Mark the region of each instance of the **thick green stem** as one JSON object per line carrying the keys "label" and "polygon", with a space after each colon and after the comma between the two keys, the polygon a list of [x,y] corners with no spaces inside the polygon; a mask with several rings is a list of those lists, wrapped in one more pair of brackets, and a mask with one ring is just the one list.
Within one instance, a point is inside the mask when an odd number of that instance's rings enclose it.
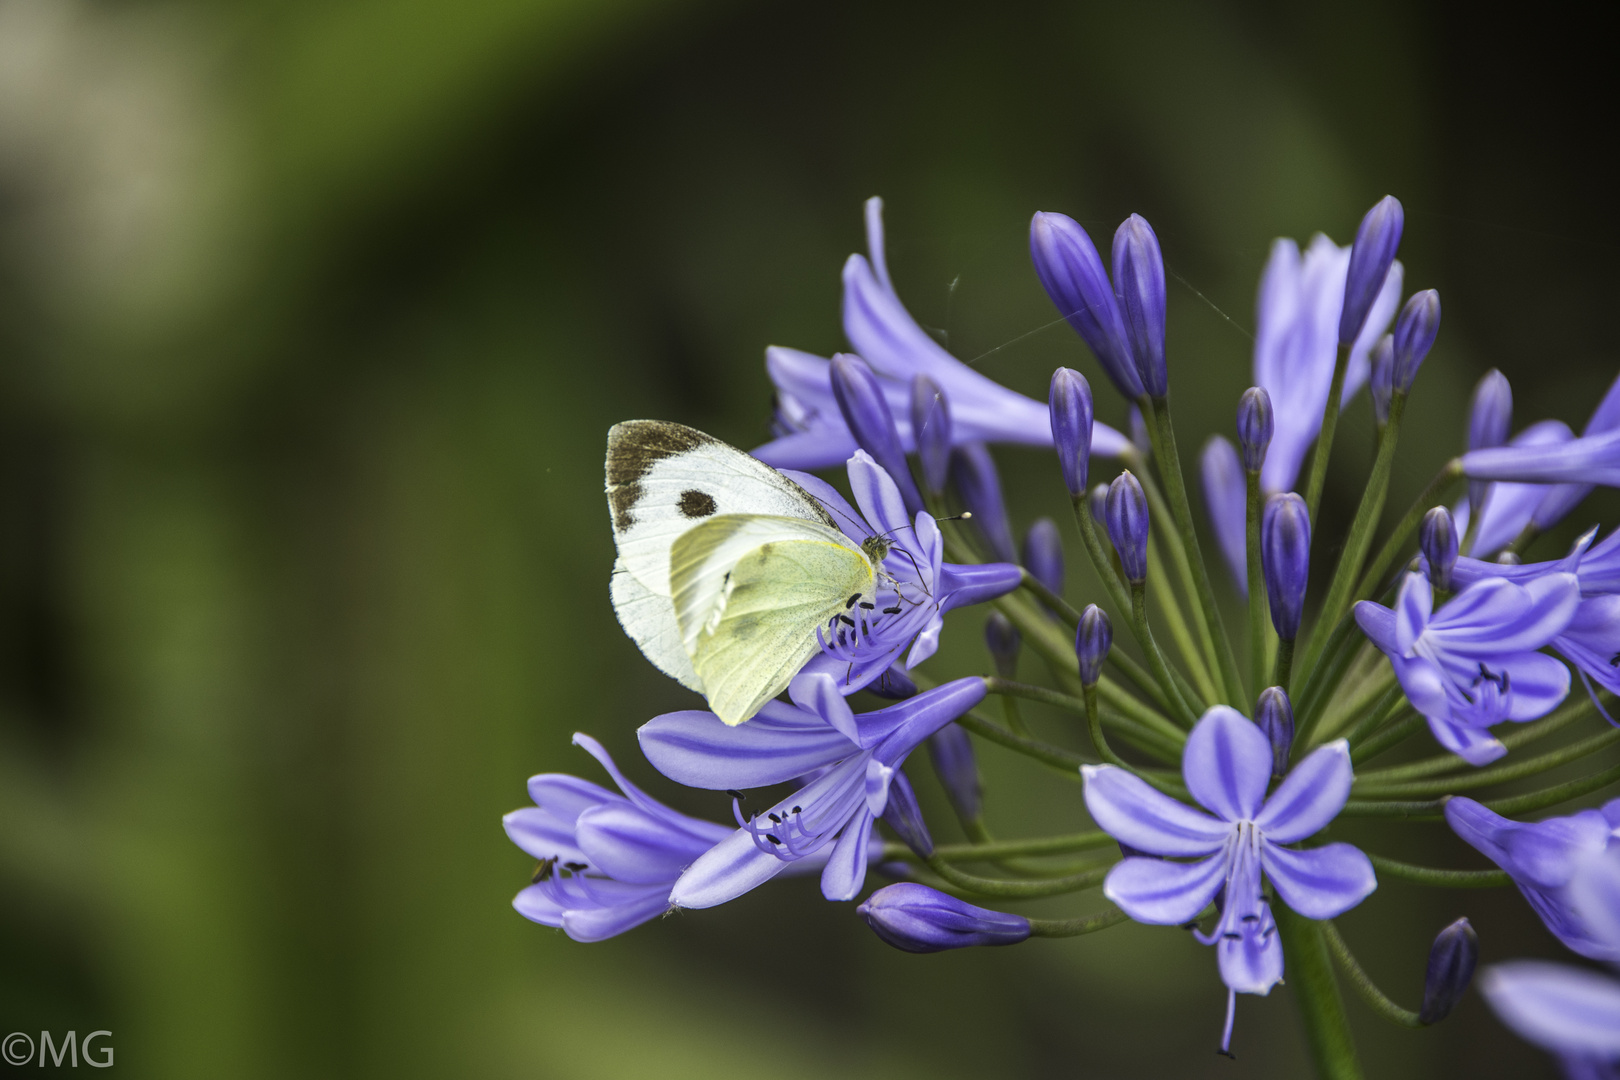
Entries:
{"label": "thick green stem", "polygon": [[1090,915],[1065,920],[1029,918],[1031,936],[1042,937],[1070,937],[1099,931],[1128,920],[1128,916],[1116,907],[1111,907],[1107,910]]}
{"label": "thick green stem", "polygon": [[[1380,432],[1374,465],[1332,578],[1330,587],[1305,651],[1304,668],[1312,671],[1327,640],[1326,635],[1345,615],[1386,499],[1406,398],[1405,394],[1398,391],[1391,397],[1388,423]],[[1314,502],[1311,506],[1313,517],[1315,508]]]}
{"label": "thick green stem", "polygon": [[1320,1080],[1362,1080],[1362,1074],[1321,923],[1303,917],[1279,903],[1273,909],[1282,941],[1287,973],[1287,984],[1297,1001],[1310,1055]]}
{"label": "thick green stem", "polygon": [[1053,592],[1031,574],[1027,569],[1022,569],[1021,587],[1032,593],[1038,600],[1061,618],[1071,627],[1078,626],[1080,613],[1062,597]]}
{"label": "thick green stem", "polygon": [[[1133,448],[1120,457],[1139,479],[1148,502],[1152,519],[1161,522],[1173,520],[1173,515],[1144,459]],[[1195,581],[1186,550],[1176,530],[1160,530],[1156,535],[1162,539],[1175,569],[1181,588],[1189,603],[1195,603],[1197,594]],[[1201,618],[1192,621],[1197,630],[1202,650],[1204,669],[1210,673],[1219,667],[1214,639],[1210,635],[1207,623]],[[1150,430],[1150,438],[1157,439],[1157,435]],[[1211,695],[1212,700],[1219,695]]]}
{"label": "thick green stem", "polygon": [[1385,995],[1381,991],[1361,967],[1331,921],[1324,921],[1319,924],[1328,950],[1360,997],[1376,1013],[1387,1020],[1400,1026],[1416,1028],[1425,1026],[1417,1013],[1400,1007]]}
{"label": "thick green stem", "polygon": [[[950,862],[986,861],[1003,858],[1058,855],[1109,847],[1116,843],[1111,836],[1099,830],[1074,834],[1023,840],[999,841],[983,844],[969,844],[941,845],[935,849],[934,856]],[[884,848],[886,858],[892,852],[896,858],[916,859],[905,845],[889,845]]]}
{"label": "thick green stem", "polygon": [[[1148,550],[1148,580],[1152,596],[1163,616],[1178,650],[1191,674],[1196,688],[1194,692],[1201,702],[1218,700],[1219,693],[1204,662],[1204,656],[1194,641],[1181,607],[1169,585],[1168,578],[1156,539],[1150,534]],[[1184,691],[1193,690],[1193,685],[1184,685]]]}
{"label": "thick green stem", "polygon": [[1248,471],[1246,503],[1246,546],[1251,685],[1250,691],[1255,697],[1267,685],[1264,681],[1269,638],[1274,632],[1268,612],[1260,550],[1260,522],[1262,503],[1259,471]]}
{"label": "thick green stem", "polygon": [[1203,621],[1214,644],[1225,704],[1245,707],[1242,681],[1215,599],[1198,541],[1178,455],[1168,396],[1149,401],[1154,421],[1149,430],[1157,434],[1155,449],[1161,473],[1164,479],[1172,517],[1185,551]]}
{"label": "thick green stem", "polygon": [[1295,643],[1292,639],[1279,639],[1274,676],[1272,684],[1285,687],[1289,685],[1291,674]]}
{"label": "thick green stem", "polygon": [[1506,872],[1499,870],[1446,870],[1413,865],[1373,854],[1367,853],[1375,869],[1381,874],[1436,887],[1457,888],[1486,888],[1503,887],[1512,883]]}
{"label": "thick green stem", "polygon": [[1334,370],[1316,443],[1305,496],[1310,520],[1314,525],[1325,481],[1341,408],[1341,399],[1350,353],[1350,344],[1341,344],[1337,350]]}
{"label": "thick green stem", "polygon": [[1196,721],[1197,716],[1192,707],[1183,699],[1175,682],[1172,678],[1162,653],[1152,635],[1146,615],[1144,582],[1132,583],[1132,612],[1135,635],[1143,648],[1150,670],[1172,704],[1179,719],[1190,728]]}
{"label": "thick green stem", "polygon": [[1041,880],[1019,880],[987,878],[963,872],[936,854],[927,860],[928,867],[945,881],[958,888],[978,895],[1006,899],[1042,897],[1083,890],[1100,885],[1106,876],[1109,867],[1097,867],[1064,877]]}
{"label": "thick green stem", "polygon": [[1460,459],[1454,459],[1445,465],[1425,489],[1418,496],[1369,564],[1354,594],[1358,599],[1372,595],[1429,509],[1441,502],[1450,487],[1463,477]]}

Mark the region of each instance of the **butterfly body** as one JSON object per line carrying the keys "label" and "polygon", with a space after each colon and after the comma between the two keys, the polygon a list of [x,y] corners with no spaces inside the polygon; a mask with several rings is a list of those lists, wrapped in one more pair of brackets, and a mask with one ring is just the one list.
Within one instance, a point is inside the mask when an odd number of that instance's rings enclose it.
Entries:
{"label": "butterfly body", "polygon": [[839,531],[823,507],[792,480],[741,451],[693,429],[662,421],[629,421],[610,430],[607,460],[607,493],[618,552],[611,592],[622,626],[655,665],[709,699],[710,708],[728,724],[743,723],[780,692],[821,646],[818,634],[837,635],[839,616],[876,590],[887,541],[873,537],[858,545]]}

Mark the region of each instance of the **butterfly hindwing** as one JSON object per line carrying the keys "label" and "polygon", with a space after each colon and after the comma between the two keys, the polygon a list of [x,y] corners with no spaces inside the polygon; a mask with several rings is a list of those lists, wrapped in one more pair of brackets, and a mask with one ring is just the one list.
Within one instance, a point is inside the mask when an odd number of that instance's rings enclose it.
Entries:
{"label": "butterfly hindwing", "polygon": [[640,420],[618,423],[609,432],[606,462],[606,487],[615,540],[624,569],[652,594],[670,596],[670,549],[678,537],[715,516],[737,513],[789,517],[834,528],[834,522],[812,497],[787,477],[742,451],[694,429],[665,421]]}
{"label": "butterfly hindwing", "polygon": [[611,577],[610,592],[616,614],[625,631],[654,665],[689,689],[701,693],[703,688],[683,643],[670,598],[652,593],[624,568],[623,560],[617,560]]}
{"label": "butterfly hindwing", "polygon": [[815,631],[846,610],[855,594],[865,595],[875,587],[875,570],[865,555],[839,532],[818,523],[791,518],[754,515],[723,515],[679,537],[672,550],[671,571],[675,615],[684,645],[713,711],[728,724],[742,723],[783,690],[806,661],[820,648]]}

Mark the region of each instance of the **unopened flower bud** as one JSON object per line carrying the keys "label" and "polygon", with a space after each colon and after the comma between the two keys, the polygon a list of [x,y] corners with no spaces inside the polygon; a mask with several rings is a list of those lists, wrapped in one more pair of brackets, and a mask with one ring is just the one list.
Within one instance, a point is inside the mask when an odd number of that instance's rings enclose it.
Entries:
{"label": "unopened flower bud", "polygon": [[1113,248],[1113,266],[1116,290],[1122,302],[1126,330],[1137,372],[1146,393],[1155,398],[1164,397],[1168,390],[1165,350],[1166,294],[1163,260],[1156,234],[1146,220],[1133,213],[1116,231]]}
{"label": "unopened flower bud", "polygon": [[1127,580],[1133,584],[1145,582],[1147,571],[1147,548],[1149,532],[1149,513],[1143,489],[1132,473],[1126,470],[1109,485],[1105,507],[1106,529],[1120,561]]}
{"label": "unopened flower bud", "polygon": [[1242,463],[1246,472],[1258,472],[1262,467],[1274,430],[1274,416],[1269,393],[1262,387],[1255,386],[1245,391],[1241,398],[1237,414],[1237,430]]}
{"label": "unopened flower bud", "polygon": [[1032,218],[1030,239],[1032,259],[1040,281],[1061,314],[1089,346],[1113,384],[1128,401],[1141,396],[1142,388],[1131,353],[1118,300],[1095,246],[1085,229],[1066,215],[1040,211]]}
{"label": "unopened flower bud", "polygon": [[1384,334],[1371,350],[1370,394],[1377,424],[1381,427],[1388,422],[1390,403],[1394,390],[1394,343],[1392,334]]}
{"label": "unopened flower bud", "polygon": [[858,446],[865,450],[890,476],[898,488],[909,512],[915,514],[923,509],[923,502],[912,477],[892,414],[876,376],[863,359],[850,353],[833,356],[830,367],[832,388],[843,417]]}
{"label": "unopened flower bud", "polygon": [[1112,641],[1112,630],[1111,621],[1107,613],[1095,604],[1090,604],[1083,612],[1078,625],[1075,645],[1081,683],[1087,687],[1094,686],[1100,678],[1101,666],[1110,652]]}
{"label": "unopened flower bud", "polygon": [[1049,416],[1055,447],[1066,484],[1072,496],[1079,496],[1086,491],[1094,415],[1093,400],[1089,384],[1082,374],[1067,368],[1058,368],[1052,377],[1049,393]]}
{"label": "unopened flower bud", "polygon": [[1044,586],[1053,593],[1060,596],[1064,593],[1065,567],[1061,531],[1051,519],[1042,517],[1034,522],[1026,534],[1023,546],[1023,566]]}
{"label": "unopened flower bud", "polygon": [[986,646],[992,658],[998,675],[1003,678],[1014,678],[1022,642],[1019,630],[1005,615],[998,611],[992,611],[986,620],[985,629]]}
{"label": "unopened flower bud", "polygon": [[[1512,414],[1512,391],[1508,380],[1498,369],[1491,369],[1477,384],[1470,406],[1467,450],[1495,448],[1506,443],[1511,428]],[[1482,507],[1488,486],[1487,481],[1470,481],[1468,489],[1470,513],[1476,516]]]}
{"label": "unopened flower bud", "polygon": [[1286,774],[1294,736],[1294,717],[1289,696],[1282,687],[1272,686],[1262,691],[1256,705],[1255,722],[1266,735],[1271,746],[1273,759],[1273,778],[1279,778]]}
{"label": "unopened flower bud", "polygon": [[956,446],[951,459],[951,476],[966,508],[972,515],[972,522],[985,541],[995,559],[1009,563],[1016,562],[1016,551],[1009,524],[997,470],[988,448],[981,442],[971,442]]}
{"label": "unopened flower bud", "polygon": [[1395,363],[1393,373],[1393,386],[1402,393],[1409,392],[1421,365],[1437,337],[1441,319],[1441,308],[1437,290],[1429,289],[1413,294],[1398,316],[1393,334]]}
{"label": "unopened flower bud", "polygon": [[857,910],[879,937],[892,946],[912,953],[927,953],[980,945],[1009,945],[1025,941],[1030,935],[1030,922],[1022,916],[980,908],[921,884],[908,882],[890,885],[876,891]]}
{"label": "unopened flower bud", "polygon": [[1353,246],[1346,278],[1345,295],[1339,326],[1339,343],[1347,347],[1357,339],[1388,274],[1398,248],[1404,224],[1404,212],[1400,202],[1392,196],[1385,196],[1367,212],[1359,226]]}
{"label": "unopened flower bud", "polygon": [[1426,513],[1420,527],[1420,547],[1428,563],[1430,581],[1435,589],[1452,591],[1452,572],[1458,556],[1459,544],[1455,523],[1449,511],[1444,506],[1436,506]]}
{"label": "unopened flower bud", "polygon": [[1440,932],[1433,943],[1428,960],[1423,1001],[1419,1015],[1422,1024],[1434,1024],[1447,1017],[1465,992],[1473,977],[1478,957],[1478,937],[1467,918],[1460,918]]}
{"label": "unopened flower bud", "polygon": [[897,769],[891,778],[885,809],[881,819],[919,856],[926,859],[933,854],[933,843],[914,792],[904,771]]}
{"label": "unopened flower bud", "polygon": [[950,802],[957,815],[964,820],[975,820],[980,814],[982,802],[982,784],[970,736],[959,725],[951,723],[930,736],[927,743],[930,760]]}
{"label": "unopened flower bud", "polygon": [[1273,494],[1266,502],[1261,521],[1261,545],[1262,565],[1273,624],[1282,640],[1293,641],[1298,633],[1308,581],[1311,529],[1308,511],[1304,501],[1297,493]]}
{"label": "unopened flower bud", "polygon": [[952,425],[948,404],[941,388],[925,375],[916,375],[912,381],[911,416],[913,436],[925,486],[930,494],[938,495],[946,486],[951,447]]}

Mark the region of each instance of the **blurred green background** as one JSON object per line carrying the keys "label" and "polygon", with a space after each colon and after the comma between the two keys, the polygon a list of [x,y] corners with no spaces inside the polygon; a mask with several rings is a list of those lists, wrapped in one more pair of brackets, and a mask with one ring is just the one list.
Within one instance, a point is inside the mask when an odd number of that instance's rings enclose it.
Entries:
{"label": "blurred green background", "polygon": [[[921,958],[895,953],[801,880],[587,947],[522,920],[507,905],[533,867],[499,829],[535,771],[599,772],[568,735],[592,731],[660,798],[720,818],[725,801],[663,782],[634,753],[636,725],[691,698],[644,663],[615,625],[604,589],[613,551],[600,495],[603,433],[618,418],[667,416],[749,447],[766,437],[765,344],[838,350],[839,265],[862,244],[860,200],[885,195],[894,279],[915,314],[991,375],[1038,398],[1055,363],[1097,370],[1052,312],[1026,260],[1032,211],[1063,210],[1104,236],[1132,210],[1157,227],[1172,273],[1171,370],[1185,450],[1226,428],[1247,375],[1255,283],[1273,235],[1350,237],[1362,210],[1388,191],[1406,202],[1408,284],[1444,293],[1447,327],[1414,398],[1396,507],[1459,445],[1467,389],[1491,365],[1513,379],[1520,423],[1552,414],[1578,426],[1613,373],[1614,211],[1601,37],[1565,24],[1436,3],[659,3],[654,0],[246,0],[218,4],[99,0],[0,0],[0,1032],[111,1028],[120,1071],[150,1077],[1299,1077],[1306,1070],[1287,992],[1241,1002],[1235,1064],[1213,1055],[1224,997],[1210,955],[1176,932],[1129,927],[1092,938]],[[1473,915],[1489,960],[1558,951],[1513,894],[1435,894],[1390,882],[1343,926],[1390,993],[1414,1004],[1428,938],[1459,913]],[[1473,997],[1441,1029],[1395,1032],[1351,1003],[1370,1076],[1551,1076]],[[984,749],[990,817],[1007,836],[1082,825],[1078,787]],[[1043,454],[1002,454],[1017,526],[1063,508],[1055,469]],[[1328,500],[1354,498],[1371,447],[1364,401],[1344,428]],[[959,619],[936,672],[982,669],[972,613]],[[1424,826],[1390,853],[1466,862],[1455,840]],[[1098,416],[1122,424],[1123,405],[1103,391]],[[936,788],[922,793],[947,836]]]}

